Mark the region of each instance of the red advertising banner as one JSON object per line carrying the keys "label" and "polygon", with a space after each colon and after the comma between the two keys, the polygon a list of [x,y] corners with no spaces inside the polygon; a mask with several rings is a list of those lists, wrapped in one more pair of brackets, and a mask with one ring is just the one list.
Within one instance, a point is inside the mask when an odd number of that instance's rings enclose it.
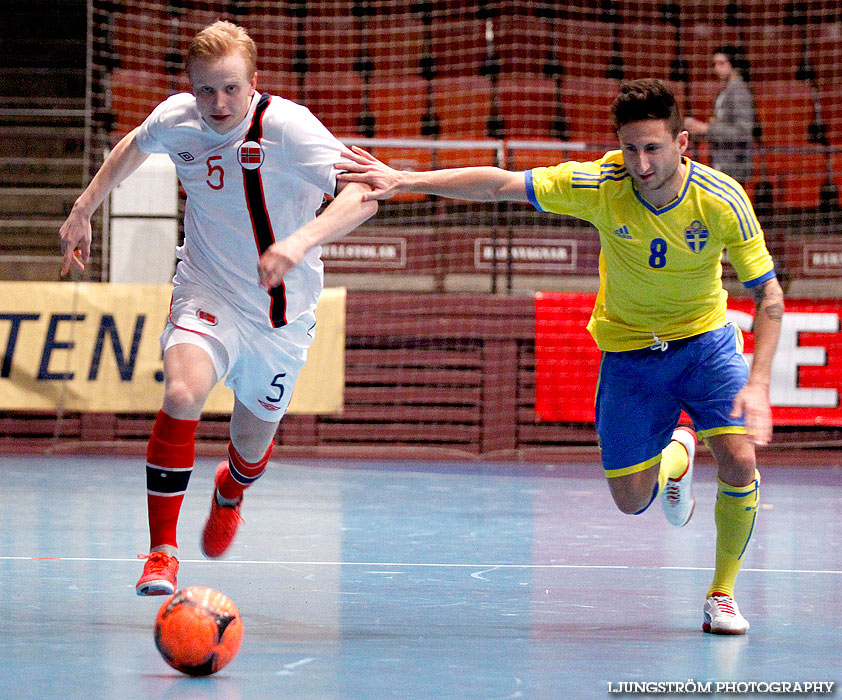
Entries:
{"label": "red advertising banner", "polygon": [[[780,340],[773,367],[770,395],[775,423],[779,425],[804,426],[842,426],[842,331],[840,327],[842,300],[819,300],[787,299]],[[536,414],[539,421],[594,422],[594,400],[600,357],[600,353],[586,329],[595,298],[593,294],[540,293],[535,296]],[[753,301],[745,299],[733,300],[729,301],[728,318],[742,329],[745,339],[745,355],[750,363],[753,350]]]}

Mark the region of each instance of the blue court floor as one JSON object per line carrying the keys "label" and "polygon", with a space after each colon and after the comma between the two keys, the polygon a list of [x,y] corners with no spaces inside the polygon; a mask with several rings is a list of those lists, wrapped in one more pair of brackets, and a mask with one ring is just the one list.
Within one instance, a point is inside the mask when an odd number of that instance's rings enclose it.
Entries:
{"label": "blue court floor", "polygon": [[670,527],[657,505],[641,517],[624,516],[613,507],[599,465],[483,465],[462,463],[279,461],[245,497],[243,528],[227,560],[207,561],[200,556],[198,538],[209,504],[215,460],[199,459],[182,510],[179,586],[204,585],[222,590],[239,605],[246,632],[240,654],[217,675],[202,679],[185,678],[167,666],[154,647],[151,625],[164,598],[138,598],[133,589],[148,545],[143,459],[120,457],[0,457],[0,621],[0,697],[5,699],[166,700],[370,700],[563,699],[624,697],[614,691],[629,682],[842,682],[842,532],[840,468],[767,467],[763,472],[761,517],[738,584],[737,599],[753,627],[745,637],[716,637],[700,632],[703,597],[712,574],[714,469],[698,467],[695,518],[681,531]]}

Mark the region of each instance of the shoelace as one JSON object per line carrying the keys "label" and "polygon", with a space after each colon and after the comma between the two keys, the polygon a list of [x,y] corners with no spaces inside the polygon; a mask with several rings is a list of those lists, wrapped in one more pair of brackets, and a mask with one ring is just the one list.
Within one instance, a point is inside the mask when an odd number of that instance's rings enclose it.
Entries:
{"label": "shoelace", "polygon": [[138,554],[137,557],[139,559],[145,559],[153,562],[153,565],[156,564],[163,567],[167,565],[167,559],[172,558],[164,552],[153,552],[149,553],[143,554]]}
{"label": "shoelace", "polygon": [[672,480],[668,480],[664,490],[665,490],[665,495],[668,500],[674,502],[680,501],[681,494],[680,491],[680,485],[676,482]]}
{"label": "shoelace", "polygon": [[736,615],[733,605],[733,599],[729,597],[725,596],[714,596],[713,599],[716,604],[721,611],[731,615]]}

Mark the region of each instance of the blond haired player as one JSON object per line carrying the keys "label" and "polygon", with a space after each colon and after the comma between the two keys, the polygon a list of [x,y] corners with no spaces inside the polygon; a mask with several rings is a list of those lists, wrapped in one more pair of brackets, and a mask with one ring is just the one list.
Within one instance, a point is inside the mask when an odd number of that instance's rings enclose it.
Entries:
{"label": "blond haired player", "polygon": [[[599,292],[588,327],[602,353],[596,404],[596,422],[608,484],[617,507],[626,514],[641,514],[660,493],[667,519],[676,526],[687,524],[693,512],[692,476],[696,437],[692,430],[675,427],[684,408],[717,460],[719,477],[715,519],[717,532],[715,573],[703,606],[703,630],[714,633],[743,634],[750,627],[734,600],[734,584],[757,517],[759,475],[756,469],[755,446],[771,440],[770,376],[783,310],[783,295],[759,225],[743,189],[731,177],[682,156],[689,142],[674,96],[662,81],[641,79],[623,85],[612,107],[620,148],[595,162],[569,163],[519,173],[486,166],[425,172],[397,172],[356,147],[338,167],[348,171],[338,179],[372,186],[365,199],[385,199],[399,192],[425,193],[466,200],[531,202],[538,210],[567,214],[589,221],[598,229],[601,244]],[[721,255],[725,249],[743,284],[752,292],[756,303],[754,360],[750,372],[743,358],[740,331],[726,321],[726,294],[721,283]]]}
{"label": "blond haired player", "polygon": [[[210,513],[202,535],[202,550],[207,557],[219,557],[229,548],[239,526],[243,491],[263,474],[272,449],[272,441],[315,332],[314,310],[324,281],[319,245],[342,236],[376,213],[377,202],[363,200],[367,185],[337,183],[334,164],[340,157],[342,146],[307,109],[282,98],[256,91],[256,45],[242,28],[220,20],[201,31],[192,41],[185,62],[193,93],[176,94],[159,105],[146,120],[118,143],[86,190],[80,195],[60,232],[65,275],[74,264],[83,269],[91,247],[90,217],[109,192],[153,153],[168,153],[187,194],[184,244],[179,249],[170,314],[160,342],[164,351],[165,394],[147,448],[147,496],[151,549],[136,588],[138,595],[160,595],[174,592],[178,567],[176,529],[181,505],[193,466],[195,433],[208,392],[223,376],[235,392],[227,460],[218,467]],[[325,194],[335,199],[316,217]]]}

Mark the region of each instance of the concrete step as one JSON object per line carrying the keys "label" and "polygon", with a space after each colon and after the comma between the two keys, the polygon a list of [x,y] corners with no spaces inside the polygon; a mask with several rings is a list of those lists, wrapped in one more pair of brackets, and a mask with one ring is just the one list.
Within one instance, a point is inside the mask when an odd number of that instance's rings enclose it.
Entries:
{"label": "concrete step", "polygon": [[72,109],[85,110],[85,97],[70,96],[62,97],[50,95],[27,95],[23,96],[7,95],[2,97],[2,105],[4,109]]}
{"label": "concrete step", "polygon": [[7,186],[81,187],[83,180],[83,158],[0,157],[0,187]]}
{"label": "concrete step", "polygon": [[77,126],[50,126],[28,125],[16,125],[0,127],[0,154],[7,158],[51,158],[80,157],[84,149],[84,128]]}
{"label": "concrete step", "polygon": [[70,211],[75,200],[81,192],[81,188],[60,188],[30,187],[24,188],[8,187],[0,189],[0,218],[8,219],[32,216],[51,218],[65,217]]}
{"label": "concrete step", "polygon": [[64,68],[65,67],[84,68],[87,54],[84,26],[80,37],[38,37],[15,35],[4,29],[4,40],[0,45],[0,65],[19,68],[30,67]]}
{"label": "concrete step", "polygon": [[72,97],[84,99],[86,91],[86,74],[84,66],[70,68],[65,66],[53,67],[24,67],[4,66],[0,74],[0,95],[17,99],[32,97],[43,99],[51,97]]}
{"label": "concrete step", "polygon": [[79,127],[83,128],[85,124],[85,114],[84,105],[71,107],[42,106],[0,107],[0,126],[58,126]]}
{"label": "concrete step", "polygon": [[0,219],[0,240],[2,244],[0,248],[4,254],[55,255],[59,253],[59,238],[58,231],[64,220],[60,219]]}
{"label": "concrete step", "polygon": [[59,281],[62,259],[61,255],[42,255],[10,254],[0,253],[0,280],[7,281]]}

